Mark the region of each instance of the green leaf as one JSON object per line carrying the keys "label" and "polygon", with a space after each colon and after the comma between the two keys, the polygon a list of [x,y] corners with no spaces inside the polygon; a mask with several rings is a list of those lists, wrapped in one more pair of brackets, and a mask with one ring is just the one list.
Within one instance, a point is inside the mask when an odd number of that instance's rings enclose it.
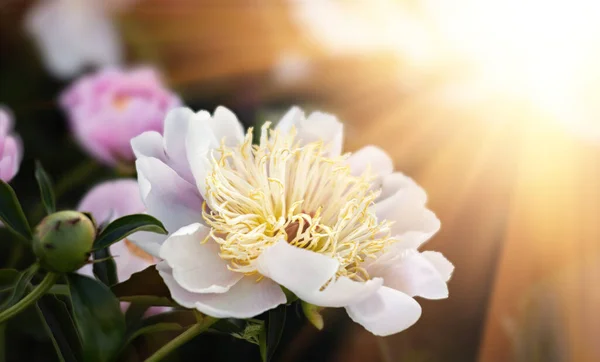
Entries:
{"label": "green leaf", "polygon": [[50,178],[39,161],[36,161],[35,175],[39,188],[41,196],[42,202],[46,210],[47,214],[55,213],[56,209],[56,205],[52,182]]}
{"label": "green leaf", "polygon": [[94,243],[94,249],[96,250],[108,247],[108,246],[125,238],[131,234],[138,231],[145,231],[163,234],[168,234],[162,223],[150,215],[144,214],[135,214],[122,217],[114,221],[104,228]]}
{"label": "green leaf", "polygon": [[40,265],[34,264],[26,270],[20,273],[19,274],[12,286],[12,291],[6,300],[3,301],[2,305],[0,305],[0,311],[6,310],[18,302],[23,296],[27,290],[33,277],[39,268]]}
{"label": "green leaf", "polygon": [[121,301],[125,301],[149,304],[150,305],[172,306],[176,305],[171,298],[170,291],[157,271],[155,266],[150,266],[141,272],[135,273],[126,281],[113,286],[112,291]]}
{"label": "green leaf", "polygon": [[55,296],[51,295],[46,295],[40,299],[37,303],[42,314],[43,318],[65,361],[72,362],[81,361],[82,357],[82,345],[74,322],[65,303]]}
{"label": "green leaf", "polygon": [[115,262],[110,253],[109,248],[104,248],[93,252],[93,257],[96,262],[93,265],[93,271],[95,276],[102,282],[109,287],[118,283],[117,271],[117,267]]}
{"label": "green leaf", "polygon": [[64,358],[57,341],[52,332],[39,306],[39,302],[38,304],[37,302],[35,308],[40,320],[43,327],[50,339],[55,350],[57,354],[57,356],[60,362],[65,362],[65,358]]}
{"label": "green leaf", "polygon": [[114,360],[123,342],[125,335],[125,320],[120,308],[119,302],[107,286],[93,279],[76,274],[68,274],[68,280],[70,289],[74,320],[83,344],[83,360],[87,362],[101,362]]}
{"label": "green leaf", "polygon": [[254,344],[260,345],[260,336],[265,327],[265,321],[254,319],[243,320],[231,318],[226,319],[221,319],[211,326],[210,331],[222,334],[230,335],[236,338],[245,340]]}
{"label": "green leaf", "polygon": [[236,338],[246,340],[246,341],[260,346],[260,337],[263,332],[265,328],[263,321],[250,321],[249,319],[246,323],[242,331],[230,333],[230,335]]}
{"label": "green leaf", "polygon": [[[265,350],[263,359],[267,362],[271,360],[280,341],[284,329],[286,318],[286,309],[284,305],[281,305],[276,308],[269,310],[266,328],[266,351]],[[258,344],[261,348],[261,357],[263,354],[262,341]],[[259,340],[265,338],[264,333]]]}
{"label": "green leaf", "polygon": [[29,225],[18,199],[12,187],[0,179],[0,220],[12,231],[27,240],[32,240],[32,233]]}

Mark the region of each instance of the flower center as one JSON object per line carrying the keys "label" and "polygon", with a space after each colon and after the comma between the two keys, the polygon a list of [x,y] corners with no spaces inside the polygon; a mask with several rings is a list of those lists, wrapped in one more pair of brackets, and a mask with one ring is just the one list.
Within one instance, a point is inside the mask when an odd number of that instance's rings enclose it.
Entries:
{"label": "flower center", "polygon": [[227,147],[223,142],[211,158],[212,169],[206,180],[207,191],[203,217],[212,230],[209,236],[220,245],[220,257],[228,261],[231,270],[248,274],[257,273],[253,262],[268,247],[281,240],[285,240],[292,245],[336,258],[340,264],[338,275],[344,275],[358,280],[369,279],[361,264],[369,257],[373,257],[395,240],[390,238],[389,221],[378,222],[370,207],[380,192],[371,190],[371,176],[367,173],[360,176],[353,176],[346,162],[346,156],[328,157],[323,142],[313,142],[301,146],[296,139],[296,130],[284,135],[271,129],[268,122],[262,129],[262,134],[259,145],[252,145],[252,129],[248,131],[243,143],[234,147]]}

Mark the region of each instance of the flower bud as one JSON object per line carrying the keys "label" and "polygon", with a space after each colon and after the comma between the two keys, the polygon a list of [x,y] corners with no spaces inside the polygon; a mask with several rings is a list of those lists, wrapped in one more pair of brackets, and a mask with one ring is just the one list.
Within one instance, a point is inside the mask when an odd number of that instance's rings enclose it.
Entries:
{"label": "flower bud", "polygon": [[59,272],[71,272],[77,270],[88,261],[95,237],[96,231],[93,222],[85,215],[79,212],[73,211],[62,211],[50,215],[43,219],[41,223],[37,226],[33,244],[34,252],[39,259],[42,266],[50,271]]}

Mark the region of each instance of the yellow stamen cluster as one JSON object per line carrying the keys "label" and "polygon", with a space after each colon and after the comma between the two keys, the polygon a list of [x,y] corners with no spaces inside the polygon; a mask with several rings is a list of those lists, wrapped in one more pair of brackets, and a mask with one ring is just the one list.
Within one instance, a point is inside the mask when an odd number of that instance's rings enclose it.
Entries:
{"label": "yellow stamen cluster", "polygon": [[380,192],[371,190],[371,177],[366,173],[358,177],[351,175],[345,156],[330,158],[323,142],[313,142],[301,146],[296,139],[296,131],[285,134],[270,129],[268,123],[263,127],[259,145],[252,145],[252,130],[248,131],[243,143],[235,147],[227,147],[223,142],[212,156],[212,170],[206,180],[207,191],[203,217],[212,229],[209,236],[220,245],[220,256],[227,261],[231,270],[248,274],[255,273],[254,261],[266,248],[283,239],[292,245],[336,258],[340,264],[338,275],[345,275],[357,280],[363,280],[369,278],[361,265],[368,257],[372,257],[395,240],[390,238],[389,221],[379,222],[369,209]]}

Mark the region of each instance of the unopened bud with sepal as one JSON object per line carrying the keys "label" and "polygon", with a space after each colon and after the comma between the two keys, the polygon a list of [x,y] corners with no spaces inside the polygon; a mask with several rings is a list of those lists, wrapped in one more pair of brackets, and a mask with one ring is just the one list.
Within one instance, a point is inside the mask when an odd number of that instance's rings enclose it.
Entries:
{"label": "unopened bud with sepal", "polygon": [[78,269],[88,261],[96,235],[96,229],[92,220],[82,213],[74,211],[61,211],[52,214],[43,219],[37,227],[33,243],[34,252],[39,259],[42,266],[50,271],[59,272],[72,272]]}

